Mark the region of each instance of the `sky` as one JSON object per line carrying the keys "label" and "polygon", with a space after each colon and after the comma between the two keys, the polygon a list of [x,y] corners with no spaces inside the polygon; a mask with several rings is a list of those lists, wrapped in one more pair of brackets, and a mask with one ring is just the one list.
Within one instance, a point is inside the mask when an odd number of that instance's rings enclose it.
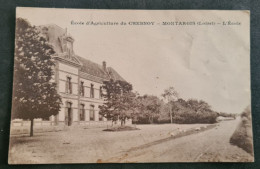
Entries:
{"label": "sky", "polygon": [[[63,28],[67,28],[67,32],[75,39],[74,46],[74,52],[78,55],[97,63],[102,64],[102,61],[106,61],[108,67],[112,67],[125,79],[133,85],[134,90],[140,93],[141,95],[146,94],[160,96],[166,88],[173,86],[178,92],[183,99],[196,98],[194,99],[204,100],[210,104],[214,110],[230,113],[241,113],[246,106],[250,105],[250,50],[249,27],[249,11],[243,11],[178,11],[169,10],[165,11],[153,10],[146,11],[142,10],[96,10],[29,8],[17,8],[17,17],[25,18],[33,25],[55,24]],[[100,25],[96,26],[90,25],[72,25],[70,21],[87,23],[88,21],[101,22],[125,22],[127,25]],[[162,25],[162,22],[188,22],[215,23],[215,25]],[[154,22],[156,25],[128,25],[128,22]],[[223,22],[227,23],[229,21],[236,23],[240,23],[240,25],[222,25]]]}

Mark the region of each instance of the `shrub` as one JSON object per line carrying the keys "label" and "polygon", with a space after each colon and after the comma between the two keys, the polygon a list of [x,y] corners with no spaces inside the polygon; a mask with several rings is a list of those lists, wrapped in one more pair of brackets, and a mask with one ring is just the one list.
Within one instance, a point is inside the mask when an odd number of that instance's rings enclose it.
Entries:
{"label": "shrub", "polygon": [[154,117],[151,123],[151,118],[148,116],[138,116],[138,118],[137,116],[135,120],[133,120],[134,125],[135,124],[148,124],[157,123],[158,121],[158,117]]}
{"label": "shrub", "polygon": [[213,112],[195,112],[191,110],[185,110],[187,111],[177,112],[173,117],[173,122],[175,123],[184,124],[201,123],[216,123],[217,113]]}
{"label": "shrub", "polygon": [[241,116],[241,121],[238,126],[237,128],[230,139],[230,143],[239,147],[243,149],[247,152],[253,155],[253,142],[252,129],[251,112],[249,105],[242,113]]}
{"label": "shrub", "polygon": [[156,122],[160,124],[166,123],[170,123],[171,122],[170,117],[159,117],[157,121]]}
{"label": "shrub", "polygon": [[215,123],[218,115],[216,112],[212,111],[210,107],[206,102],[202,101],[198,101],[194,99],[191,99],[187,101],[180,99],[179,100],[173,103],[172,102],[173,112],[173,122],[176,123],[183,124],[202,123]]}

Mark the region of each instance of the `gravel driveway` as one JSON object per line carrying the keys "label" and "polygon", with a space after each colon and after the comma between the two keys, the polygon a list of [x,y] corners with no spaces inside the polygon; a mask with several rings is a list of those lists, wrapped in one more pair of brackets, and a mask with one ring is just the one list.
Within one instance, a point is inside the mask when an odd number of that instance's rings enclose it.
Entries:
{"label": "gravel driveway", "polygon": [[205,127],[205,124],[193,124],[189,125],[167,124],[163,124],[161,125],[136,125],[141,130],[114,132],[106,132],[101,128],[95,128],[89,129],[82,126],[71,128],[66,131],[40,133],[36,133],[33,137],[23,136],[11,136],[10,143],[12,147],[9,152],[9,163],[16,164],[20,163],[24,164],[33,163],[85,163],[89,162],[91,163],[100,162],[123,154],[128,150],[134,147],[145,145],[154,141],[170,137],[181,131],[184,132],[189,129],[194,128]]}

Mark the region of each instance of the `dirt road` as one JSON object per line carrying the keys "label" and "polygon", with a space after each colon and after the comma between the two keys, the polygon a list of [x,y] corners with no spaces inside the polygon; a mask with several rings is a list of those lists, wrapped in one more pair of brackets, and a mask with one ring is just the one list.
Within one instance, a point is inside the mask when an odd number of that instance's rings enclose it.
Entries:
{"label": "dirt road", "polygon": [[220,161],[225,162],[237,161],[235,162],[253,161],[253,157],[247,153],[243,150],[237,147],[230,144],[229,140],[239,122],[239,117],[237,120],[225,121],[220,122],[218,126],[210,130],[186,136],[179,138],[161,142],[155,145],[149,146],[142,145],[134,149],[130,149],[124,153],[120,156],[108,159],[108,161],[125,162],[216,162]]}
{"label": "dirt road", "polygon": [[124,162],[164,162],[207,161],[252,161],[253,157],[238,147],[230,145],[229,140],[235,129],[239,121],[239,120],[224,121],[217,124],[216,127],[203,131],[197,131],[193,134],[176,138],[173,136],[180,131],[189,131],[190,129],[205,128],[206,124],[187,124],[183,125],[179,124],[149,125],[138,125],[139,130],[119,132],[104,132],[101,128],[86,129],[82,127],[64,131],[37,133],[34,137],[22,136],[12,136],[10,141],[12,146],[9,152],[9,163],[15,164],[56,163],[67,163]]}

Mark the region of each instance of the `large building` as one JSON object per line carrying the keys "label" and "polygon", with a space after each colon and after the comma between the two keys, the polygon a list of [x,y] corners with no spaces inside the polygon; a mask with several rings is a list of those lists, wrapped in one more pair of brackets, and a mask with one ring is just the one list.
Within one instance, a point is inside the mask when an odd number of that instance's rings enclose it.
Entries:
{"label": "large building", "polygon": [[67,33],[67,30],[60,27],[54,24],[47,25],[41,26],[39,28],[43,36],[52,44],[54,49],[56,53],[53,57],[55,60],[55,74],[54,78],[57,85],[57,92],[61,95],[62,99],[62,103],[60,112],[55,117],[51,117],[51,120],[55,122],[55,124],[64,124],[69,126],[77,124],[81,124],[88,123],[97,124],[108,120],[99,115],[99,105],[103,105],[104,101],[102,97],[102,85],[103,81],[111,79],[118,80],[125,80],[112,68],[106,66],[106,62],[99,64],[93,62],[82,57],[76,55],[73,49],[74,38]]}

